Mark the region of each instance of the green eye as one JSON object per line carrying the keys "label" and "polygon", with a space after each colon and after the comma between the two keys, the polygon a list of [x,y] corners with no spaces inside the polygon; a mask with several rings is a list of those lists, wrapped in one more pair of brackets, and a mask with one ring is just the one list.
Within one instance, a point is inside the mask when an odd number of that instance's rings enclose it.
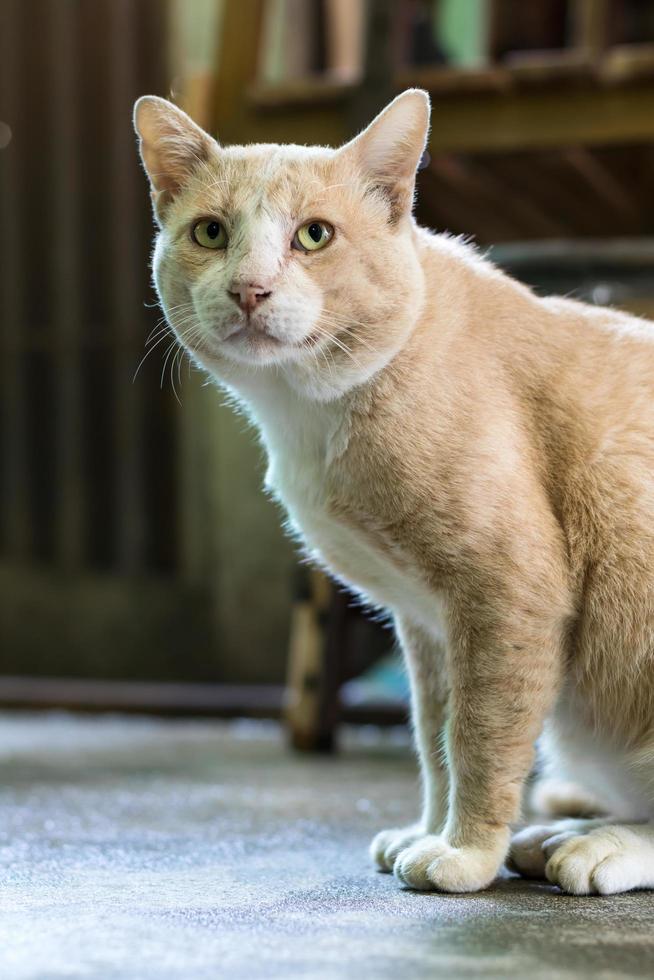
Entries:
{"label": "green eye", "polygon": [[227,234],[222,224],[215,220],[205,219],[197,222],[193,227],[192,232],[192,237],[197,244],[205,248],[214,249],[225,249],[227,245]]}
{"label": "green eye", "polygon": [[298,228],[293,241],[293,247],[306,252],[310,252],[319,250],[326,246],[332,238],[334,233],[334,228],[325,222],[319,221],[312,221]]}

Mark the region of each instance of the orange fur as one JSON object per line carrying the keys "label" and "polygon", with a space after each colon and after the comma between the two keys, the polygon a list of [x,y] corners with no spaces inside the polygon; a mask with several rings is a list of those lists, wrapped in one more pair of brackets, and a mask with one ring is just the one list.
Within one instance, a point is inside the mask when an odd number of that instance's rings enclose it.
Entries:
{"label": "orange fur", "polygon": [[[278,496],[309,553],[371,602],[392,611],[409,662],[425,796],[423,819],[410,829],[383,832],[372,845],[376,861],[412,887],[463,891],[486,887],[504,860],[536,740],[547,718],[551,763],[564,779],[583,780],[580,763],[592,758],[597,781],[587,789],[626,815],[650,817],[654,796],[654,330],[646,321],[562,299],[540,299],[460,242],[416,227],[411,214],[414,173],[426,140],[428,109],[425,93],[413,91],[398,98],[366,131],[342,149],[263,146],[221,148],[163,100],[141,99],[135,116],[161,227],[155,251],[155,281],[170,323],[201,365],[233,393],[259,428],[269,456],[268,487]],[[552,879],[571,891],[633,888],[634,847],[641,847],[647,869],[635,885],[654,883],[649,832],[611,833],[605,848],[602,826],[577,840],[573,863],[617,853],[617,871],[608,879],[551,856]],[[297,226],[319,218],[334,227],[333,240],[320,252],[304,254],[290,246]],[[188,232],[194,221],[207,215],[226,224],[230,245],[220,253],[198,247]],[[266,298],[250,317],[238,312],[228,292],[232,283],[254,283]]]}

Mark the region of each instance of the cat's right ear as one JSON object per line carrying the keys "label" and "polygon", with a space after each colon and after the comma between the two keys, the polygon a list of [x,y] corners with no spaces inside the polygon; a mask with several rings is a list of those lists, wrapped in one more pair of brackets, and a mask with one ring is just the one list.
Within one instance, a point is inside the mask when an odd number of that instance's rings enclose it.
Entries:
{"label": "cat's right ear", "polygon": [[197,167],[207,162],[216,147],[216,142],[183,111],[167,100],[154,96],[142,96],[135,104],[133,117],[142,161],[150,182],[153,205],[156,219],[161,221],[169,205]]}

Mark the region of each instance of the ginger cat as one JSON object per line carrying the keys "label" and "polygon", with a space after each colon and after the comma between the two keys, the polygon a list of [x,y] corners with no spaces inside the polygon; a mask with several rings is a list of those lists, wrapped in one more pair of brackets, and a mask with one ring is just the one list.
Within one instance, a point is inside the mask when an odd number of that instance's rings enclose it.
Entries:
{"label": "ginger cat", "polygon": [[[146,96],[135,105],[135,122],[159,228],[154,255],[154,279],[168,322],[192,355],[249,412],[268,453],[267,488],[279,498],[308,553],[344,583],[393,616],[411,676],[415,733],[425,791],[422,817],[413,827],[383,831],[372,843],[373,860],[411,888],[464,892],[488,887],[507,857],[537,739],[544,728],[549,772],[584,787],[608,816],[527,828],[514,838],[510,860],[521,873],[547,878],[571,894],[609,893],[654,886],[654,715],[654,326],[644,320],[565,299],[537,297],[460,241],[419,228],[412,217],[415,172],[428,136],[429,102],[425,92],[410,89],[389,105],[363,133],[341,148],[264,145],[222,147],[174,105]],[[551,812],[585,807],[564,793]]]}

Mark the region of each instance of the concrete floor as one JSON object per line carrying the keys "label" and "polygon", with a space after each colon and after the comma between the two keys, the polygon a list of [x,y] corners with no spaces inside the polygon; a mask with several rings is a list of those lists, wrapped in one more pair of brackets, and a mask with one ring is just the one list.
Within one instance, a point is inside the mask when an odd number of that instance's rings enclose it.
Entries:
{"label": "concrete floor", "polygon": [[481,895],[455,896],[413,893],[400,888],[392,877],[374,872],[365,851],[375,830],[413,819],[417,801],[415,772],[405,733],[348,732],[343,753],[334,759],[297,758],[286,751],[277,726],[265,723],[167,722],[113,717],[80,719],[64,715],[1,715],[0,720],[0,974],[4,980],[48,980],[53,977],[216,980],[413,978],[613,978],[654,976],[654,895],[647,893],[584,899],[565,897],[547,884],[505,880]]}

